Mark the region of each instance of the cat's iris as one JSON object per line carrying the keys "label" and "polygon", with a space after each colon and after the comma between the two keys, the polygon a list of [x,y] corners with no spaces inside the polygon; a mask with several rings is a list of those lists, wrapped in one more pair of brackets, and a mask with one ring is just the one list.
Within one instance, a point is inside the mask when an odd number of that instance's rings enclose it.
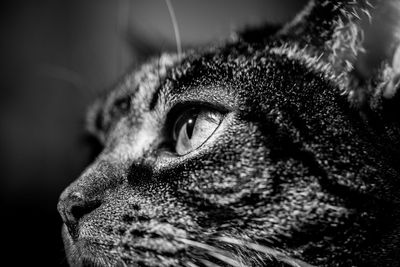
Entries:
{"label": "cat's iris", "polygon": [[200,147],[213,134],[220,124],[223,118],[222,114],[216,111],[207,110],[201,109],[190,109],[179,116],[174,125],[173,130],[173,138],[175,145],[175,152],[180,156],[187,154]]}

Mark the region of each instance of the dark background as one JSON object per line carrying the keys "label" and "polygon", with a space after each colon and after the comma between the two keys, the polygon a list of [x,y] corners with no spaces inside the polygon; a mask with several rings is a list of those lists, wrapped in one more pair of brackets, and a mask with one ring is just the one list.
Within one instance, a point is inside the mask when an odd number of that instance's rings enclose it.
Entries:
{"label": "dark background", "polygon": [[[83,121],[85,108],[102,91],[108,88],[129,68],[137,65],[148,56],[162,51],[175,49],[175,39],[170,17],[165,1],[159,0],[58,0],[18,1],[1,2],[0,29],[0,166],[1,209],[0,216],[2,236],[2,259],[14,266],[36,265],[43,266],[66,265],[60,231],[62,223],[56,209],[58,197],[62,190],[75,179],[89,162],[89,150],[83,141]],[[226,38],[232,30],[261,24],[266,21],[277,23],[290,19],[305,2],[297,0],[234,0],[218,1],[172,0],[179,26],[183,47],[194,46]]]}

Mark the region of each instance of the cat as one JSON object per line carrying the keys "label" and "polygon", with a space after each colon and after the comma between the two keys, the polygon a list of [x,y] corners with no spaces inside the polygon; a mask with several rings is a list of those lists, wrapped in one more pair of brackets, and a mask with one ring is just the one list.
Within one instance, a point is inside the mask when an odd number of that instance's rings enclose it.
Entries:
{"label": "cat", "polygon": [[101,142],[102,150],[92,164],[60,196],[58,209],[64,222],[63,235],[68,261],[71,266],[380,266],[400,266],[400,166],[398,158],[400,137],[399,116],[400,50],[399,3],[395,1],[311,0],[291,22],[281,26],[268,25],[239,32],[223,43],[186,51],[181,54],[166,53],[151,60],[123,78],[114,89],[96,101],[88,112],[88,130]]}

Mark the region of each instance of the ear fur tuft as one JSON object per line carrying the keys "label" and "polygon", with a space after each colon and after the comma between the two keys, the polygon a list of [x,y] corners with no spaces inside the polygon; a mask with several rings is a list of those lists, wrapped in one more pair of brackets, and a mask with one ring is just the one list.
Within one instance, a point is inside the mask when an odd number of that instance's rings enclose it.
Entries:
{"label": "ear fur tuft", "polygon": [[289,23],[280,30],[275,36],[278,41],[287,46],[297,47],[299,51],[303,51],[305,56],[318,59],[318,64],[330,70],[334,78],[332,79],[349,99],[352,105],[361,109],[366,108],[380,110],[376,105],[380,102],[383,106],[386,100],[395,98],[400,88],[400,1],[396,0],[310,0],[307,6]]}

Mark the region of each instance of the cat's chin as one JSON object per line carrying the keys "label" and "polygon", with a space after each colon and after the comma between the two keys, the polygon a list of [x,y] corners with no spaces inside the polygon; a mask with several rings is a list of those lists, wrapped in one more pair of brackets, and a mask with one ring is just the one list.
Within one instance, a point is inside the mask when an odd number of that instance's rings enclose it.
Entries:
{"label": "cat's chin", "polygon": [[117,266],[118,262],[104,255],[101,255],[101,249],[89,238],[73,238],[70,234],[66,226],[64,224],[62,231],[63,240],[68,263],[70,266],[89,267],[100,267]]}

